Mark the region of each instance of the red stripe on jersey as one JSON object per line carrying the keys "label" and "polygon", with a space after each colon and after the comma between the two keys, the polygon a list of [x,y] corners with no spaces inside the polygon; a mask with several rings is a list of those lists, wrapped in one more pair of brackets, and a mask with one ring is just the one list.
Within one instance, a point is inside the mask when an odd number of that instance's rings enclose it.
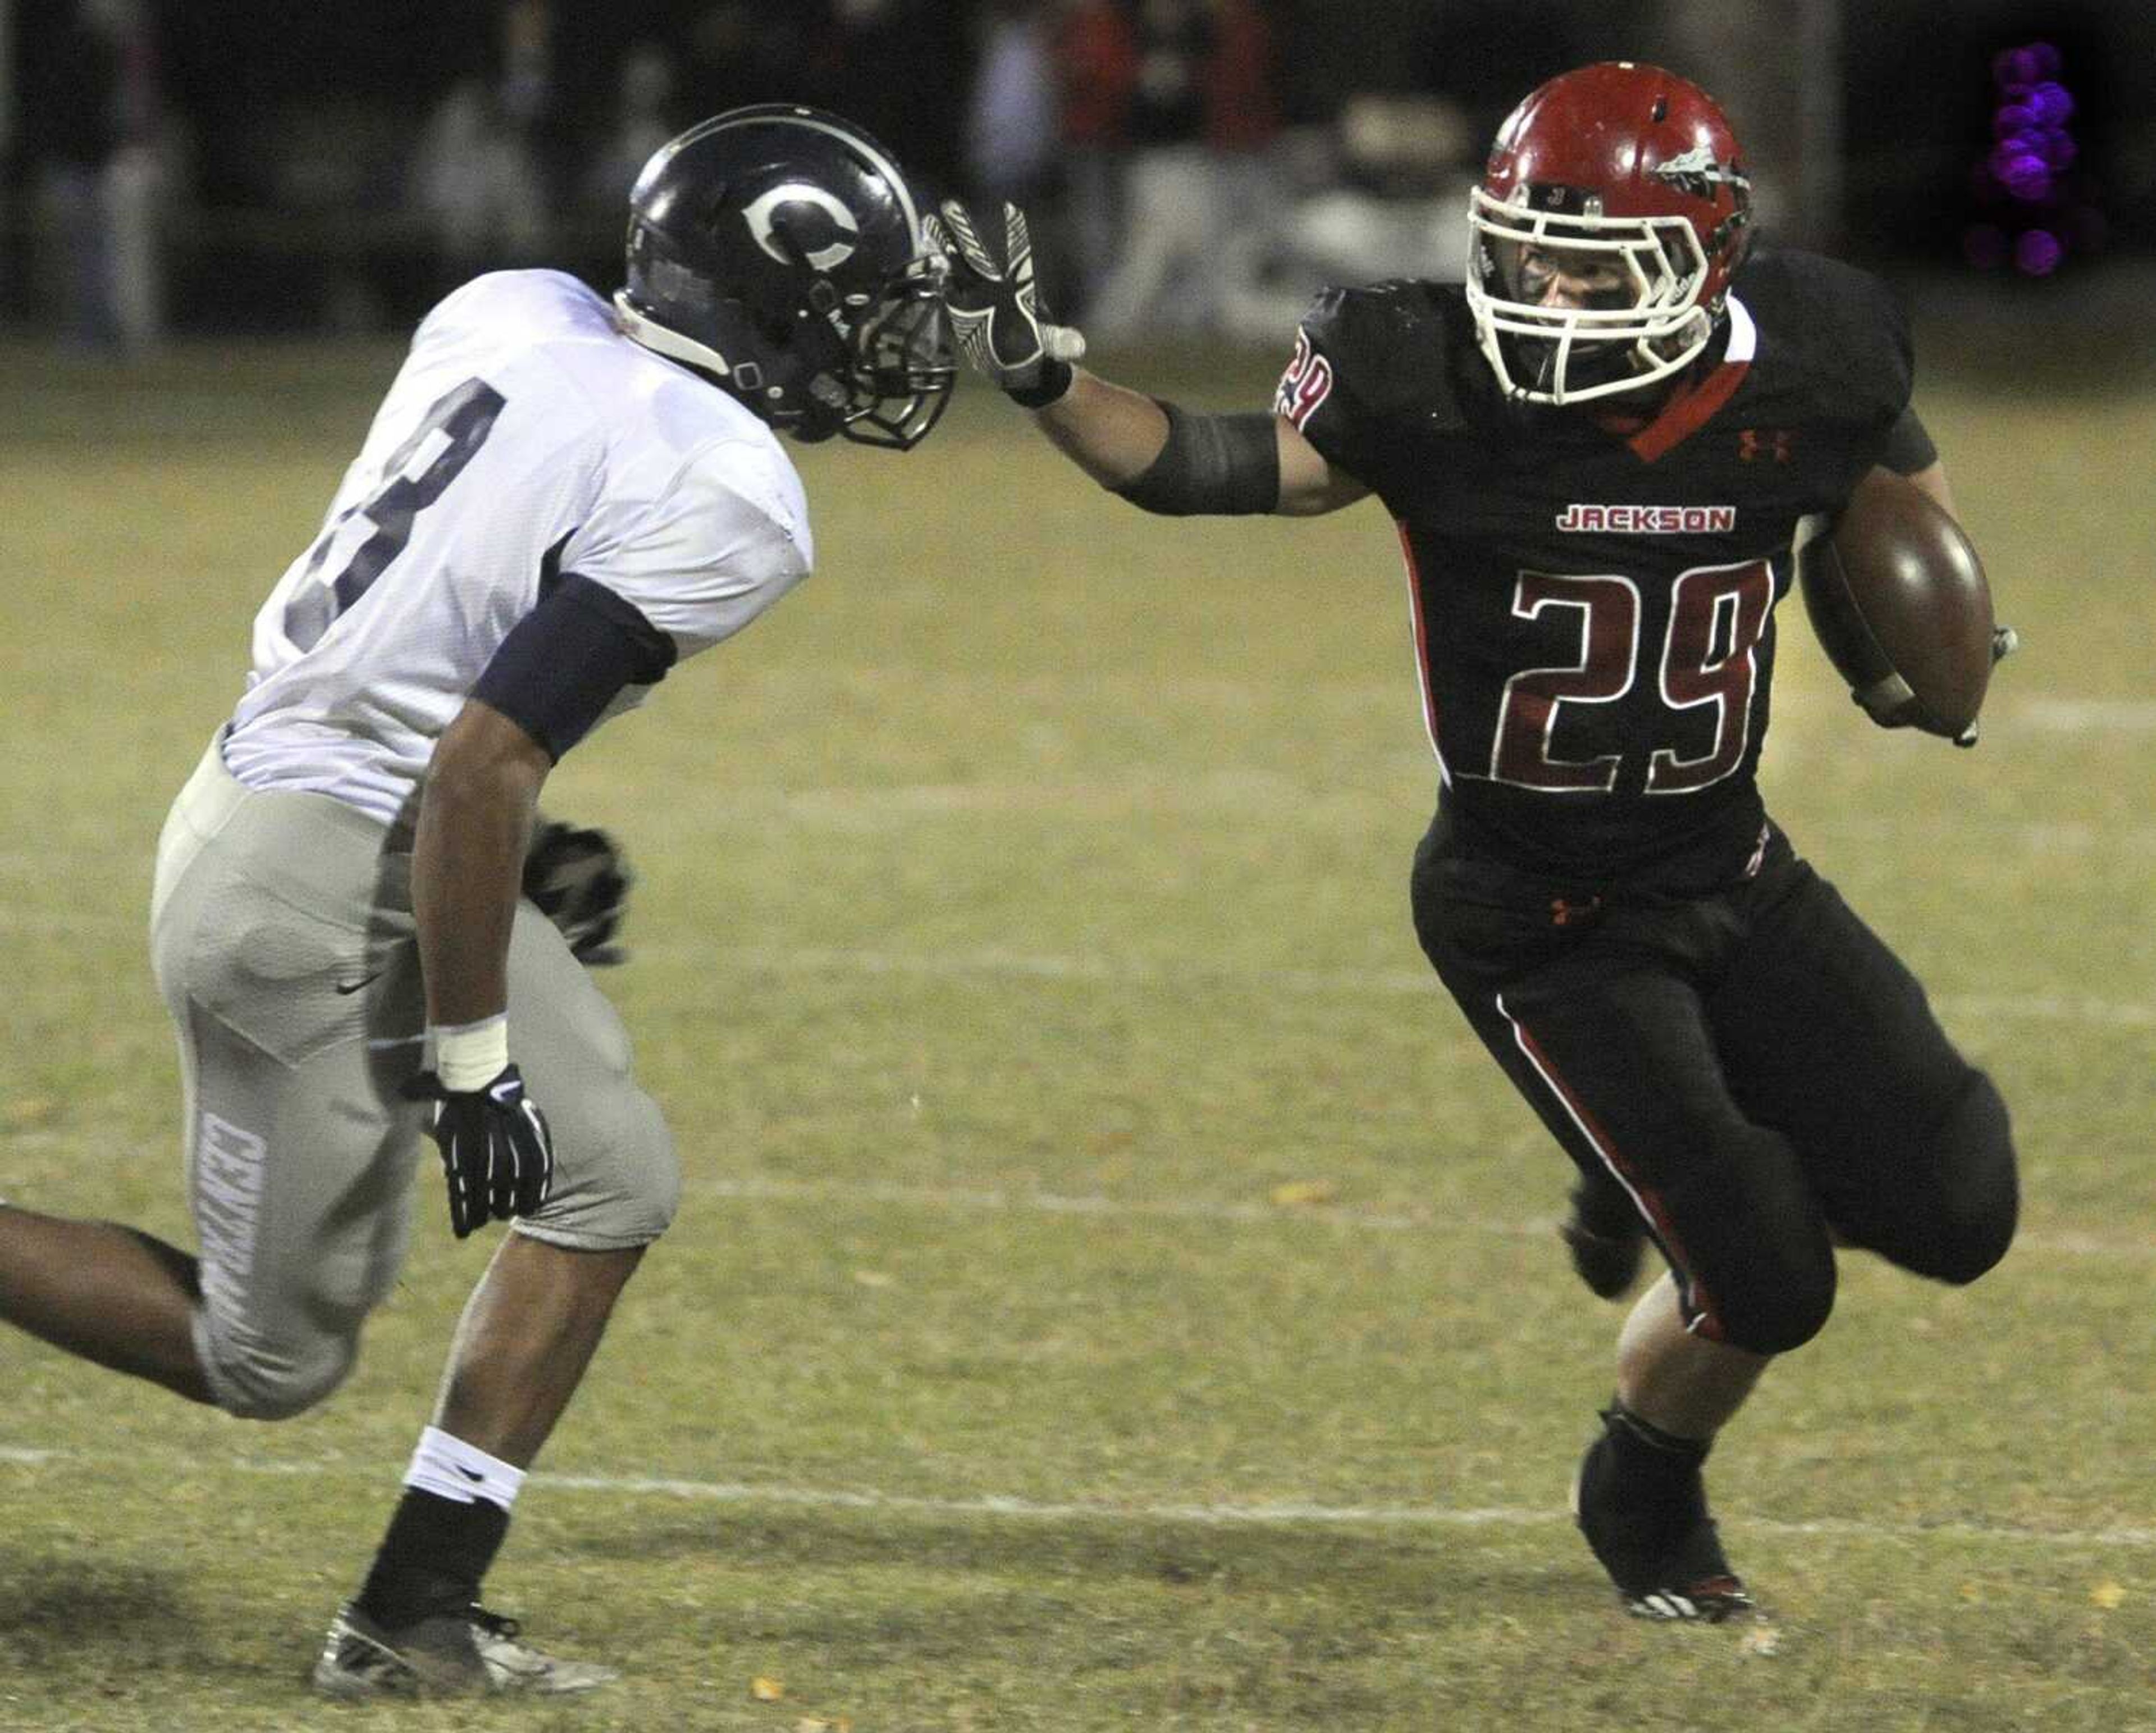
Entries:
{"label": "red stripe on jersey", "polygon": [[1451,779],[1439,738],[1437,710],[1434,690],[1430,678],[1426,625],[1422,606],[1420,579],[1407,524],[1404,520],[1395,519],[1407,574],[1418,682],[1421,691],[1426,730],[1445,784],[1449,787]]}
{"label": "red stripe on jersey", "polygon": [[1749,362],[1723,362],[1696,386],[1679,388],[1651,421],[1627,441],[1644,461],[1655,462],[1702,428],[1736,391],[1748,371]]}
{"label": "red stripe on jersey", "polygon": [[1727,1340],[1715,1304],[1691,1268],[1657,1191],[1641,1180],[1604,1129],[1565,1082],[1528,1031],[1507,1008],[1501,994],[1494,1002],[1513,1031],[1517,1044],[1609,1170],[1653,1225],[1661,1241],[1682,1277],[1686,1296],[1695,1315],[1688,1327],[1691,1333],[1717,1342]]}

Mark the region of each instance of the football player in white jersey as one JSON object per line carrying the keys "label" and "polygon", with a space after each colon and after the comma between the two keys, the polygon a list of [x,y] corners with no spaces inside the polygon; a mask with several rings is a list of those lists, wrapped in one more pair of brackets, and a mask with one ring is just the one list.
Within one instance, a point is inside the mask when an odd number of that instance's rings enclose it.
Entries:
{"label": "football player in white jersey", "polygon": [[642,700],[675,663],[738,632],[808,573],[813,546],[801,483],[776,434],[909,448],[933,427],[952,382],[939,254],[901,168],[860,128],[816,111],[778,105],[725,113],[680,135],[651,159],[632,191],[625,286],[609,302],[571,276],[536,270],[483,275],[429,314],[312,545],[293,563],[256,619],[247,690],[173,806],[158,846],[152,954],[181,1047],[195,1257],[125,1226],[0,1206],[0,1316],[55,1345],[245,1417],[285,1418],[321,1401],[351,1369],[363,1320],[393,1283],[407,1242],[413,1174],[424,1132],[439,1144],[454,1233],[511,1224],[456,1332],[440,1394],[372,1570],[334,1621],[312,1679],[332,1696],[588,1689],[611,1670],[541,1654],[479,1601],[522,1478],[579,1382],[623,1285],[674,1214],[680,1182],[664,1118],[632,1077],[626,1033],[572,950],[611,922],[561,930],[521,893],[539,791],[552,766],[603,717]]}

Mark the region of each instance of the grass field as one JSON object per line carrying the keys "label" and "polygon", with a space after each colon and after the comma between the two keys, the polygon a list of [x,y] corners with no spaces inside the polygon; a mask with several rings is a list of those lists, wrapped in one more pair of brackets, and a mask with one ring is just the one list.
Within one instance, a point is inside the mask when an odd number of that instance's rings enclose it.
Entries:
{"label": "grass field", "polygon": [[[1712,1464],[1724,1533],[1774,1617],[1762,1633],[1654,1629],[1624,1619],[1563,1514],[1563,1488],[1608,1383],[1614,1314],[1569,1283],[1551,1230],[1565,1169],[1429,977],[1407,924],[1404,869],[1433,795],[1392,530],[1373,507],[1307,525],[1149,521],[1089,489],[978,391],[918,453],[806,452],[822,568],[813,584],[563,765],[549,807],[619,831],[644,873],[615,992],[682,1146],[689,1193],[527,1494],[492,1592],[566,1650],[619,1661],[626,1681],[583,1705],[333,1711],[298,1690],[321,1628],[370,1554],[483,1246],[452,1242],[429,1175],[413,1258],[352,1382],[322,1411],[279,1428],[243,1426],[0,1334],[0,1729],[234,1733],[311,1727],[816,1730],[1398,1729],[2117,1730],[2156,1727],[2156,1166],[2152,1156],[2156,580],[2150,388],[2066,373],[1937,376],[1922,400],[2024,654],[2002,672],[1978,752],[1871,730],[1845,701],[1792,605],[1768,766],[1768,795],[1799,843],[1911,960],[2015,1108],[2027,1185],[2024,1240],[1990,1279],[1948,1292],[1852,1259],[1827,1334],[1774,1370]],[[181,1241],[174,1063],[143,938],[151,848],[166,804],[239,689],[253,609],[313,525],[396,358],[388,348],[191,350],[133,372],[14,350],[0,354],[0,637],[6,644],[0,1192],[50,1211],[116,1216]],[[1270,357],[1127,368],[1194,401],[1258,400]]]}

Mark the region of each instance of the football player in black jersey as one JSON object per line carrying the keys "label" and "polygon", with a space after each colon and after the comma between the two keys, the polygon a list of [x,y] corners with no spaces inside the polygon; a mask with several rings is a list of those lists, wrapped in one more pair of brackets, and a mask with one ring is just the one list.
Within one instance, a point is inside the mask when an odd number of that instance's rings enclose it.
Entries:
{"label": "football player in black jersey", "polygon": [[1797,554],[1876,465],[1901,472],[1951,511],[1943,469],[1910,403],[1912,355],[1901,318],[1875,280],[1820,256],[1750,249],[1749,189],[1732,129],[1705,92],[1661,69],[1626,63],[1585,67],[1534,90],[1504,124],[1471,203],[1472,250],[1464,285],[1399,280],[1318,296],[1268,414],[1197,415],[1075,368],[1083,342],[1038,307],[1020,213],[984,226],[957,204],[942,210],[960,347],[1096,481],[1151,512],[1317,515],[1375,496],[1398,522],[1408,562],[1424,713],[1441,779],[1436,814],[1414,856],[1411,905],[1422,946],[1482,1041],[1578,1167],[1568,1240],[1581,1276],[1609,1298],[1629,1288],[1646,1237],[1669,1266],[1633,1309],[1618,1341],[1616,1388],[1573,1486],[1578,1525],[1630,1610],[1652,1617],[1717,1620],[1752,1607],[1708,1517],[1701,1465],[1769,1359],[1815,1336],[1833,1305],[1837,1243],[1948,1283],[1971,1282],[2004,1255],[2016,1220],[2015,1160],[2001,1097],[1943,1035],[1911,973],[1801,858],[1764,810],[1754,774],[1767,727],[1779,602]]}

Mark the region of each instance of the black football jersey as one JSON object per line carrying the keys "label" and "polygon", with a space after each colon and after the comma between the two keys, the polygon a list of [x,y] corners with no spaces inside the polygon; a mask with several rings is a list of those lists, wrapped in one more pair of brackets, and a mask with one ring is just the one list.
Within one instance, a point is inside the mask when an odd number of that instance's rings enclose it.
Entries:
{"label": "black football jersey", "polygon": [[1813,255],[1763,253],[1739,273],[1717,344],[1660,406],[1623,421],[1623,394],[1561,409],[1507,402],[1480,352],[1461,287],[1410,280],[1322,293],[1305,320],[1275,406],[1337,467],[1370,486],[1394,515],[1406,555],[1427,725],[1440,761],[1446,834],[1529,871],[1591,881],[1655,877],[1658,865],[1744,860],[1764,823],[1754,772],[1768,726],[1776,605],[1792,584],[1794,547],[1840,507],[1879,455],[1911,393],[1912,361],[1904,326],[1881,284],[1861,272]]}

